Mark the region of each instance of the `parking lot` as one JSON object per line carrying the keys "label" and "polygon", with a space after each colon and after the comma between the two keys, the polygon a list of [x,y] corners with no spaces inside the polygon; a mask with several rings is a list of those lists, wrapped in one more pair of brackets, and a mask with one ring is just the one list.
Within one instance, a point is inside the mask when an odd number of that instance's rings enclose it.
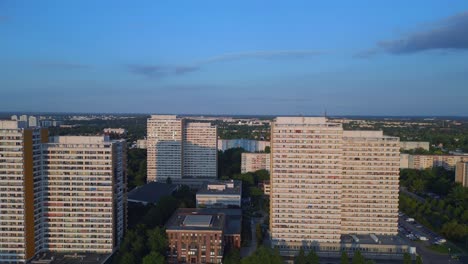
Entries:
{"label": "parking lot", "polygon": [[453,254],[449,255],[431,251],[428,247],[435,244],[444,244],[441,236],[433,232],[415,221],[410,221],[410,217],[400,214],[399,219],[399,223],[398,228],[400,237],[401,237],[407,240],[409,244],[417,248],[416,249],[417,253],[421,255],[425,264],[438,263],[448,263],[461,264],[463,260],[457,259]]}

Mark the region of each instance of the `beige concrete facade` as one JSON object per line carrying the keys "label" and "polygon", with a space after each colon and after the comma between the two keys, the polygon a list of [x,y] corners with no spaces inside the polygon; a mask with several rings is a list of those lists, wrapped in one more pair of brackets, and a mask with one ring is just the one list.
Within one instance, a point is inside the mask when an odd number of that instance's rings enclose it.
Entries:
{"label": "beige concrete facade", "polygon": [[56,252],[79,252],[112,253],[123,237],[126,224],[126,170],[125,141],[110,141],[100,137],[60,137],[48,139],[47,129],[38,128],[19,128],[17,121],[0,121],[0,263],[24,263],[39,253],[51,251]]}
{"label": "beige concrete facade", "polygon": [[409,150],[420,149],[429,150],[429,142],[415,141],[400,141],[400,148],[404,150]]}
{"label": "beige concrete facade", "polygon": [[269,171],[270,169],[270,154],[268,153],[242,153],[241,158],[241,173],[254,172],[260,170],[265,170]]}
{"label": "beige concrete facade", "polygon": [[295,250],[313,248],[317,245],[340,244],[342,234],[364,234],[393,235],[397,233],[399,171],[399,138],[384,136],[381,131],[343,131],[341,124],[329,122],[324,117],[278,117],[272,125],[271,144],[271,161],[270,228],[273,246]]}
{"label": "beige concrete facade", "polygon": [[466,162],[458,162],[456,165],[456,173],[455,182],[462,184],[463,187],[468,187],[468,163]]}
{"label": "beige concrete facade", "polygon": [[172,182],[194,185],[200,182],[213,180],[217,178],[217,128],[209,123],[198,123],[172,115],[152,115],[147,122],[147,150],[148,156],[147,161],[148,171],[147,182],[153,181],[166,182],[166,178],[171,178]]}

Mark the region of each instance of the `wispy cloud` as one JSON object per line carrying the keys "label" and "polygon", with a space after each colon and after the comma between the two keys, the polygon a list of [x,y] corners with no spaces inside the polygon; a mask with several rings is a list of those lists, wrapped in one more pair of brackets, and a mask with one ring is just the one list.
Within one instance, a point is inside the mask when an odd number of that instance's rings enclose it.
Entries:
{"label": "wispy cloud", "polygon": [[421,30],[404,35],[396,39],[379,41],[374,48],[360,52],[354,55],[357,57],[370,57],[379,53],[400,54],[408,54],[431,50],[464,50],[468,49],[468,12],[464,12],[447,18],[437,22],[432,23]]}
{"label": "wispy cloud", "polygon": [[40,62],[35,64],[36,66],[44,68],[60,69],[67,70],[83,69],[90,68],[90,65],[77,63],[67,62],[62,62],[56,61],[54,62]]}
{"label": "wispy cloud", "polygon": [[189,65],[184,65],[170,66],[164,65],[142,64],[132,64],[126,65],[127,69],[132,73],[152,78],[159,78],[174,75],[182,75],[201,70],[204,65],[238,60],[249,59],[280,60],[278,59],[304,59],[323,54],[325,53],[324,51],[304,50],[274,50],[272,51],[257,51],[233,53],[229,53],[201,60]]}

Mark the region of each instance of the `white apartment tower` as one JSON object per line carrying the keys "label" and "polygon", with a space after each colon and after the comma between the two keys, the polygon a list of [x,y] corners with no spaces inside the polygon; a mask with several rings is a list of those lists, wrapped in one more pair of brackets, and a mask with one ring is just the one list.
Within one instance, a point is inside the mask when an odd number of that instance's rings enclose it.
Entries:
{"label": "white apartment tower", "polygon": [[148,172],[147,178],[148,182],[155,181],[165,182],[169,177],[174,183],[195,184],[200,184],[204,181],[209,180],[213,180],[217,178],[217,127],[207,123],[194,122],[182,118],[178,118],[174,115],[152,115],[147,122],[147,148],[148,156],[147,160]]}
{"label": "white apartment tower", "polygon": [[43,147],[43,152],[46,162],[44,172],[47,178],[47,183],[43,187],[43,195],[47,198],[44,204],[44,232],[47,236],[43,239],[47,250],[57,252],[78,252],[111,253],[115,247],[119,246],[124,234],[126,217],[126,171],[125,140],[112,141],[105,137],[60,136],[50,138],[50,142]]}
{"label": "white apartment tower", "polygon": [[179,181],[182,177],[182,140],[183,120],[177,118],[173,115],[152,115],[147,122],[147,181],[164,181],[169,177],[174,181]]}
{"label": "white apartment tower", "polygon": [[39,128],[20,128],[18,121],[0,121],[0,263],[25,263],[40,252],[62,252],[77,253],[81,252],[110,254],[120,243],[126,227],[126,144],[124,140],[111,141],[103,137],[53,137],[49,143],[47,130]]}
{"label": "white apartment tower", "polygon": [[394,137],[384,137],[381,131],[343,131],[341,124],[329,122],[323,117],[278,117],[272,125],[271,144],[271,162],[270,227],[273,246],[293,251],[302,247],[306,249],[319,245],[338,245],[342,234],[362,234],[393,235],[397,233],[398,192],[399,178],[399,139]]}

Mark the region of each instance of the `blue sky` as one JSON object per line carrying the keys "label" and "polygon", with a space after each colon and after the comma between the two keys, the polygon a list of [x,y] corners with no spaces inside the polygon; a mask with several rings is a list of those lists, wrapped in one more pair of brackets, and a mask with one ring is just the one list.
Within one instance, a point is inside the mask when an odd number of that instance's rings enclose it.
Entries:
{"label": "blue sky", "polygon": [[332,115],[468,115],[468,1],[279,1],[40,1],[0,0],[0,111],[122,112],[159,113],[250,114],[319,115],[326,109]]}

